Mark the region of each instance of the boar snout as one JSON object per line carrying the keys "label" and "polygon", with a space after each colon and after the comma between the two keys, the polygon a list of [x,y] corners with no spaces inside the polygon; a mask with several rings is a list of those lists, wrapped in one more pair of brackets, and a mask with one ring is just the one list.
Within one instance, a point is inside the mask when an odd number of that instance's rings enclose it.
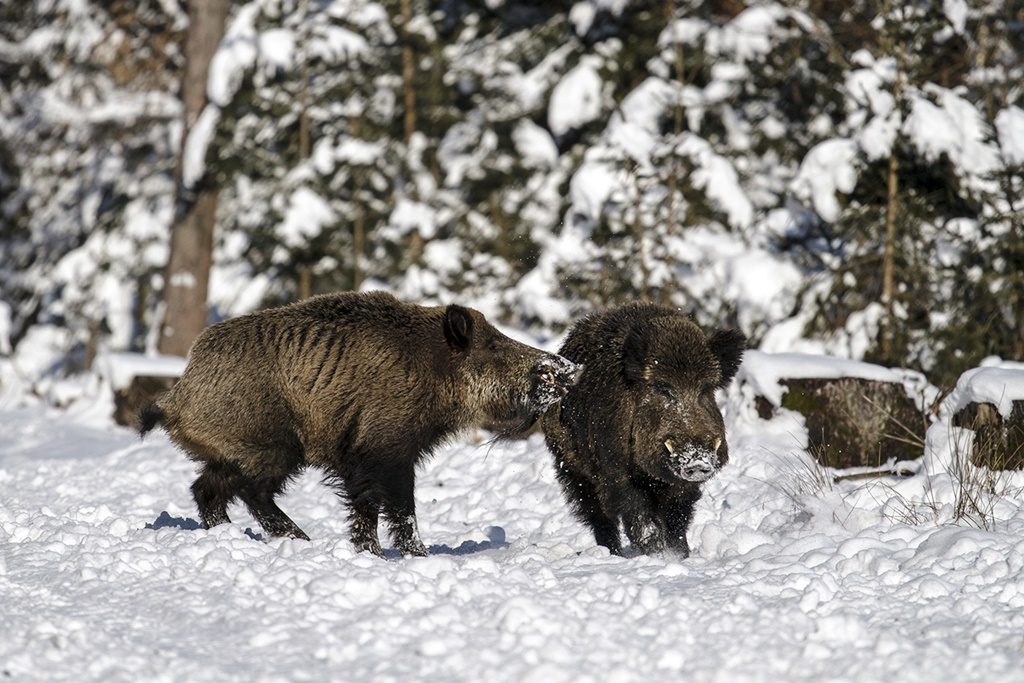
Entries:
{"label": "boar snout", "polygon": [[684,480],[697,483],[710,479],[716,472],[719,466],[718,451],[722,443],[721,438],[712,438],[705,443],[697,442],[682,442],[670,435],[665,438],[664,445],[669,468],[675,475]]}
{"label": "boar snout", "polygon": [[535,406],[543,412],[563,398],[571,387],[577,383],[583,371],[583,366],[557,355],[544,355],[534,367],[532,372],[533,382],[533,388],[531,392],[531,399]]}

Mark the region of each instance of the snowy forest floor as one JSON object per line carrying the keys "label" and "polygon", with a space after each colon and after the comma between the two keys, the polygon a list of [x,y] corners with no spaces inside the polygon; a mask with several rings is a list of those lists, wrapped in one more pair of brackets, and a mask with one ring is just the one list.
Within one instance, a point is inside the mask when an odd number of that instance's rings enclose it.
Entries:
{"label": "snowy forest floor", "polygon": [[430,550],[429,558],[381,558],[355,553],[348,539],[343,506],[313,471],[297,480],[280,502],[313,541],[266,539],[242,507],[231,508],[234,524],[200,530],[189,490],[195,467],[158,432],[144,440],[110,422],[107,400],[62,411],[34,405],[0,410],[0,669],[3,680],[96,681],[306,680],[627,681],[1024,681],[1024,514],[1019,507],[989,530],[931,522],[907,525],[883,513],[884,502],[921,475],[897,484],[858,481],[817,487],[801,459],[799,422],[785,416],[759,423],[727,410],[732,462],[706,489],[690,532],[693,557],[610,557],[564,507],[542,438],[490,446],[463,442],[444,448],[421,469],[416,492],[421,533]]}

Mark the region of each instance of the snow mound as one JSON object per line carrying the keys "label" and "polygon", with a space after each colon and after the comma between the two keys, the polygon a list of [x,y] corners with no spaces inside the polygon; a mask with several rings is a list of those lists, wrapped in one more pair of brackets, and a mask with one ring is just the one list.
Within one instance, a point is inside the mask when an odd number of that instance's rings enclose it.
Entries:
{"label": "snow mound", "polygon": [[763,396],[775,405],[780,405],[786,389],[781,382],[787,379],[829,379],[852,378],[891,383],[903,383],[904,375],[888,368],[864,362],[827,356],[802,353],[767,353],[755,350],[747,350],[744,354],[743,362],[737,376],[738,381],[749,384],[757,395]]}
{"label": "snow mound", "polygon": [[786,417],[752,421],[726,403],[731,463],[705,487],[690,533],[694,556],[684,561],[668,556],[611,557],[568,512],[541,437],[490,446],[458,443],[442,448],[421,470],[416,489],[420,525],[430,556],[387,560],[355,553],[347,537],[344,506],[313,472],[301,476],[281,498],[281,506],[311,535],[311,542],[266,538],[241,505],[229,509],[235,523],[200,529],[189,491],[195,467],[159,433],[143,442],[99,417],[34,408],[0,411],[0,428],[5,436],[0,458],[0,590],[7,636],[0,643],[0,660],[14,681],[44,676],[48,681],[155,680],[476,680],[513,681],[684,680],[693,681],[837,680],[966,681],[1016,680],[1024,663],[1019,634],[1024,627],[1024,590],[1016,578],[1024,569],[1024,513],[1010,511],[998,531],[896,522],[882,512],[890,497],[921,495],[927,477],[917,476],[884,487],[797,492],[793,463],[803,457]]}
{"label": "snow mound", "polygon": [[156,354],[152,355],[124,352],[107,352],[98,357],[96,362],[99,375],[106,379],[112,389],[117,390],[126,388],[134,377],[142,376],[165,377],[180,377],[186,367],[186,359],[176,356]]}
{"label": "snow mound", "polygon": [[944,414],[955,414],[971,403],[992,403],[1003,418],[1009,418],[1015,401],[1024,401],[1024,364],[1010,362],[1006,363],[1000,362],[991,366],[972,369],[962,374],[958,380],[955,388],[943,402],[942,409]]}

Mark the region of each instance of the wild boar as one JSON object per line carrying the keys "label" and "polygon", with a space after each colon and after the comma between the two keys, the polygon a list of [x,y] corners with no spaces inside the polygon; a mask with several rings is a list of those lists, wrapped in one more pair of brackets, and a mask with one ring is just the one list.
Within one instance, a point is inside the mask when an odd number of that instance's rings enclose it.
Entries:
{"label": "wild boar", "polygon": [[715,399],[715,390],[727,386],[739,368],[746,339],[738,330],[718,330],[709,337],[693,322],[674,308],[645,304],[631,304],[584,318],[573,327],[560,350],[561,355],[584,368],[579,380],[556,407],[546,413],[542,422],[547,444],[555,459],[556,473],[566,499],[576,516],[592,529],[597,543],[621,555],[620,520],[633,547],[645,554],[669,549],[685,557],[690,555],[686,535],[695,503],[701,495],[700,485],[727,463],[728,455],[723,418]]}
{"label": "wild boar", "polygon": [[383,513],[396,548],[408,556],[427,554],[417,529],[414,498],[415,466],[440,443],[461,430],[486,423],[527,426],[562,397],[578,372],[574,363],[517,342],[500,333],[477,311],[459,306],[425,307],[401,302],[387,293],[334,293],[224,321],[207,328],[192,345],[186,370],[172,390],[140,415],[141,434],[161,423],[172,440],[202,467],[191,489],[205,527],[228,522],[227,507],[238,497],[269,535],[309,538],[275,503],[275,498],[306,465],[321,468],[349,504],[351,538],[356,547],[381,556],[377,515]]}

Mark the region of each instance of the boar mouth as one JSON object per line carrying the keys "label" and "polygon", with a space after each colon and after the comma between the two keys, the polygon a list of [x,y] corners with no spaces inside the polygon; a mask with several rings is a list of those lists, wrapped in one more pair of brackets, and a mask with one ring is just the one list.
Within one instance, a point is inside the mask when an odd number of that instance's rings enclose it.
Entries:
{"label": "boar mouth", "polygon": [[699,483],[709,480],[717,471],[717,452],[721,444],[721,439],[716,439],[712,448],[703,447],[692,443],[686,443],[681,446],[677,445],[671,437],[663,442],[668,468],[674,476],[688,482]]}
{"label": "boar mouth", "polygon": [[550,407],[559,402],[567,395],[571,387],[577,383],[582,372],[582,367],[560,356],[548,356],[541,360],[534,369],[534,374],[533,386],[530,392],[529,405],[539,413],[546,412]]}
{"label": "boar mouth", "polygon": [[541,416],[566,396],[570,388],[577,382],[583,367],[555,354],[544,354],[529,373],[527,383],[508,388],[510,393],[506,395],[507,403],[503,402],[505,407],[491,415],[487,427],[495,432],[495,440],[499,440],[521,436],[530,430]]}
{"label": "boar mouth", "polygon": [[492,442],[524,437],[534,426],[543,414],[543,410],[533,405],[532,397],[520,394],[516,397],[512,397],[515,407],[499,416],[494,414],[484,427],[493,433]]}

